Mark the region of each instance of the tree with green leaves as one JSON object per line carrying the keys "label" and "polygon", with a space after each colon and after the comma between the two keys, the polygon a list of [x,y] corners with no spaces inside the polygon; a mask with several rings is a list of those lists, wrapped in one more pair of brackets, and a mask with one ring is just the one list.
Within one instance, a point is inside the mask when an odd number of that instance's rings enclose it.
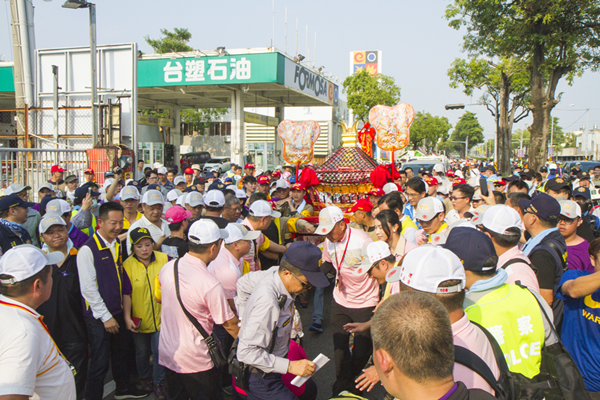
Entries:
{"label": "tree with green leaves", "polygon": [[559,81],[565,77],[570,85],[574,77],[580,75],[586,70],[598,70],[600,62],[600,3],[596,0],[501,0],[491,1],[469,0],[455,0],[447,7],[446,14],[450,26],[456,29],[466,28],[463,47],[468,53],[474,55],[479,54],[489,58],[508,58],[512,57],[528,61],[529,79],[531,90],[530,108],[533,116],[533,122],[530,128],[531,133],[530,166],[536,171],[546,160],[551,111],[561,99],[555,95]]}
{"label": "tree with green leaves", "polygon": [[[470,149],[476,145],[484,142],[483,129],[478,120],[475,113],[467,111],[460,117],[450,137],[450,141],[457,141],[462,142],[468,140],[468,148]],[[455,149],[458,149],[461,156],[461,158],[466,158],[465,147],[462,143],[455,144]]]}
{"label": "tree with green leaves", "polygon": [[[145,38],[146,42],[154,49],[157,54],[176,52],[187,52],[195,50],[187,44],[190,40],[192,35],[186,28],[174,28],[174,32],[170,32],[165,29],[161,29],[162,39],[150,39],[147,35]],[[226,114],[228,110],[223,108],[207,108],[203,109],[180,109],[181,122],[184,126],[184,132],[196,131],[203,135],[210,125],[212,121],[222,115]],[[142,110],[142,114],[158,117],[169,118],[170,112],[167,108],[162,110]]]}
{"label": "tree with green leaves", "polygon": [[526,62],[515,58],[496,60],[484,59],[473,55],[467,60],[456,58],[448,72],[451,87],[456,88],[463,86],[465,95],[471,96],[475,89],[483,90],[484,94],[479,101],[484,105],[496,120],[499,157],[499,169],[504,173],[511,173],[511,167],[510,159],[511,153],[511,132],[514,123],[521,120],[529,115],[529,109],[527,105],[529,101],[529,76]]}
{"label": "tree with green leaves", "polygon": [[174,32],[170,32],[166,29],[161,29],[161,34],[164,36],[160,39],[150,39],[149,36],[145,37],[146,42],[154,49],[155,53],[160,54],[178,52],[187,52],[195,50],[187,44],[191,38],[191,33],[185,28],[174,28]]}
{"label": "tree with green leaves", "polygon": [[366,70],[363,70],[346,78],[343,83],[344,92],[347,93],[347,104],[348,108],[352,109],[355,117],[363,122],[368,122],[368,116],[369,112],[374,106],[379,105],[393,106],[399,103],[400,99],[400,89],[395,83],[394,78],[381,74],[373,76]]}
{"label": "tree with green leaves", "polygon": [[449,131],[452,127],[447,118],[443,117],[433,116],[429,113],[417,112],[410,128],[410,144],[413,150],[417,150],[421,146],[425,148],[429,152],[434,150],[438,142],[447,140],[449,136]]}

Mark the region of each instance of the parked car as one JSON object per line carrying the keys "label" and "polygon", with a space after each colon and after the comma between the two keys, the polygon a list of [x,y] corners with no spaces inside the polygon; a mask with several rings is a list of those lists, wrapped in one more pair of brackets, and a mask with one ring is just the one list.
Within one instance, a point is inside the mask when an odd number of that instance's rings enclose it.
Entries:
{"label": "parked car", "polygon": [[569,161],[564,163],[561,167],[563,171],[563,174],[571,176],[570,175],[570,173],[571,169],[575,167],[577,163],[581,163],[580,169],[587,172],[591,171],[596,165],[600,165],[600,161]]}
{"label": "parked car", "polygon": [[203,171],[208,172],[212,170],[216,170],[220,174],[225,171],[229,170],[231,166],[231,157],[213,157],[207,161],[204,165]]}
{"label": "parked car", "polygon": [[201,151],[203,152],[198,152],[188,153],[181,155],[180,162],[181,167],[182,171],[190,167],[195,164],[199,164],[200,168],[203,168],[206,162],[211,159],[210,153],[205,151]]}
{"label": "parked car", "polygon": [[400,169],[404,170],[409,167],[413,170],[414,174],[417,175],[420,168],[424,168],[431,172],[436,164],[442,164],[444,167],[444,174],[448,170],[449,166],[447,163],[439,160],[416,160],[412,161],[409,161],[403,164]]}

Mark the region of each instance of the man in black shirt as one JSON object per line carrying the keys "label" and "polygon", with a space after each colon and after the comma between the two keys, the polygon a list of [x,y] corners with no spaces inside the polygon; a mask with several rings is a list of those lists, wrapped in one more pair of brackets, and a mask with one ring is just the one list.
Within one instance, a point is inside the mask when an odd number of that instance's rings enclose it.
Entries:
{"label": "man in black shirt", "polygon": [[70,241],[66,224],[60,215],[49,214],[45,215],[40,224],[40,234],[44,244],[42,250],[46,253],[59,252],[64,254],[64,260],[52,267],[52,291],[49,299],[36,309],[44,318],[44,322],[58,347],[68,361],[72,363],[76,371],[75,380],[78,400],[84,398],[88,367],[88,343],[86,326],[83,314],[82,301],[77,265],[77,250]]}
{"label": "man in black shirt", "polygon": [[567,247],[563,237],[558,230],[557,225],[560,215],[560,205],[557,200],[543,192],[535,196],[530,200],[523,199],[519,201],[519,205],[524,208],[523,220],[526,230],[531,236],[522,251],[529,257],[539,282],[540,293],[553,310],[555,327],[560,333],[564,308],[563,302],[556,297],[556,291],[563,273],[566,269],[566,259]]}
{"label": "man in black shirt", "polygon": [[204,197],[205,210],[205,214],[202,218],[206,219],[210,219],[214,221],[220,229],[225,229],[229,222],[231,222],[226,219],[221,217],[225,203],[225,199],[224,195],[222,191],[217,189],[213,189],[208,191]]}
{"label": "man in black shirt", "polygon": [[192,216],[191,212],[188,211],[179,206],[173,206],[166,211],[165,218],[169,225],[168,226],[172,234],[161,243],[161,251],[166,254],[170,260],[182,257],[188,252],[189,245],[185,233],[187,231],[189,224],[189,220]]}

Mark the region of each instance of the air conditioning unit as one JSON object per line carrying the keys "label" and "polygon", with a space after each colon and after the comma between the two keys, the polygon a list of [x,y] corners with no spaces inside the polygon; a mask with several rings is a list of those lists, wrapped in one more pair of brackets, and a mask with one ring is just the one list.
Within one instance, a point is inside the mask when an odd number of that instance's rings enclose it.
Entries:
{"label": "air conditioning unit", "polygon": [[231,136],[224,136],[223,139],[224,143],[231,143]]}

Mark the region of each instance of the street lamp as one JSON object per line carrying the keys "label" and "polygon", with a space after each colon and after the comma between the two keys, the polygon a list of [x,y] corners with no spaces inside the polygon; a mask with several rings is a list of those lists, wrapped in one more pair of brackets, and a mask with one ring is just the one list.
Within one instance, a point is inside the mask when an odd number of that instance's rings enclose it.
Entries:
{"label": "street lamp", "polygon": [[87,2],[86,0],[67,0],[61,7],[70,9],[89,8],[90,30],[90,47],[91,69],[91,87],[92,135],[92,146],[95,147],[98,139],[98,132],[96,111],[97,103],[97,78],[96,73],[97,69],[96,58],[96,15],[95,4]]}

